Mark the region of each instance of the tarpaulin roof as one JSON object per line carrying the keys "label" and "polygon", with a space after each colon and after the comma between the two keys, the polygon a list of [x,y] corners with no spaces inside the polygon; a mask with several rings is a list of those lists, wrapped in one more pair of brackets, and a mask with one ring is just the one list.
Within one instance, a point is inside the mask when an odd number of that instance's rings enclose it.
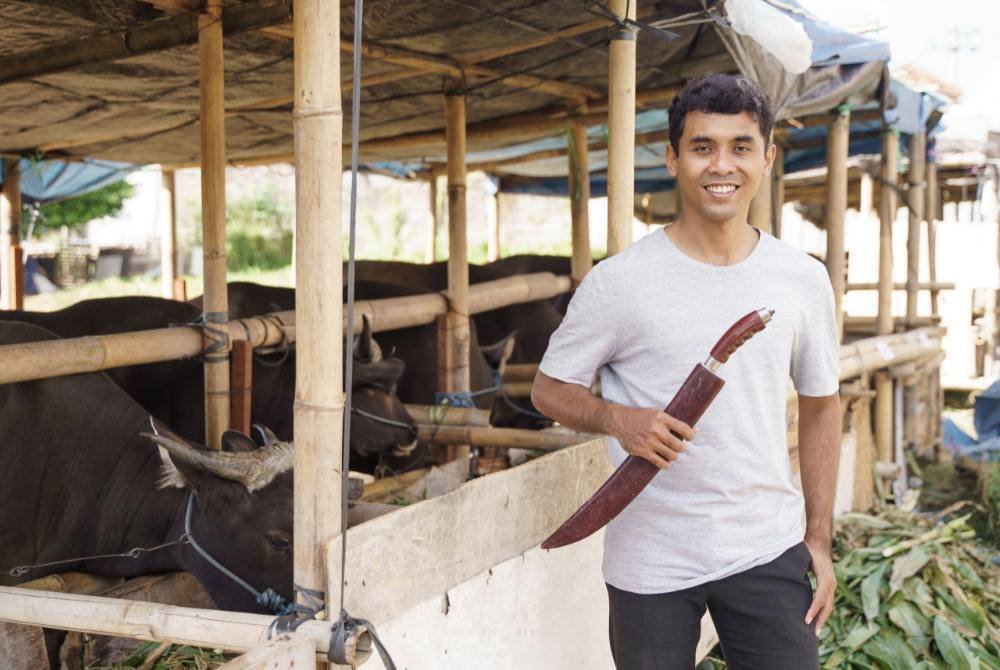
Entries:
{"label": "tarpaulin roof", "polygon": [[[19,162],[21,195],[23,203],[41,205],[62,200],[88,192],[122,179],[129,172],[137,168],[137,165],[92,159],[77,161],[57,160],[37,161],[22,158]],[[2,172],[0,172],[0,183],[2,183]]]}

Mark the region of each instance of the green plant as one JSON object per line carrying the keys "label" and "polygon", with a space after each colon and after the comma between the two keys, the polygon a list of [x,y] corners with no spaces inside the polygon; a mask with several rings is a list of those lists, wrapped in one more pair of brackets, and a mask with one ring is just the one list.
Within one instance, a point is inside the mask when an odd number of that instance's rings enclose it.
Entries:
{"label": "green plant", "polygon": [[135,187],[127,181],[121,180],[84,194],[68,199],[43,205],[35,209],[29,206],[23,207],[23,220],[26,224],[34,219],[34,233],[40,233],[59,230],[63,225],[72,229],[95,219],[118,214],[121,210],[125,201],[133,195]]}

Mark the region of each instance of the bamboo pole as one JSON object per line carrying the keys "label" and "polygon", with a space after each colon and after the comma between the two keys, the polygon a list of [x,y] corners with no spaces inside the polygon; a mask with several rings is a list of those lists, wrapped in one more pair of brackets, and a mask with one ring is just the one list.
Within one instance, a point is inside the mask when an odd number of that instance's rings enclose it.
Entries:
{"label": "bamboo pole", "polygon": [[460,407],[406,404],[405,408],[415,422],[419,424],[438,425],[455,425],[489,427],[490,410]]}
{"label": "bamboo pole", "polygon": [[592,266],[589,232],[589,212],[590,190],[587,127],[576,118],[571,118],[568,125],[567,133],[569,144],[568,158],[569,162],[568,181],[571,210],[571,276],[574,287],[579,284]]}
{"label": "bamboo pole", "polygon": [[911,136],[910,149],[910,161],[908,173],[909,188],[907,194],[907,206],[909,212],[907,246],[907,278],[906,317],[909,322],[917,316],[917,306],[920,258],[920,233],[924,216],[926,148],[926,133],[922,130]]}
{"label": "bamboo pole", "polygon": [[839,341],[843,341],[844,323],[843,302],[846,280],[846,274],[844,252],[844,219],[847,206],[847,193],[848,183],[847,164],[850,127],[850,110],[843,106],[833,123],[828,127],[827,142],[827,192],[825,212],[826,242],[826,265],[833,289]]}
{"label": "bamboo pole", "polygon": [[762,231],[771,233],[773,229],[772,224],[772,194],[771,179],[770,175],[765,175],[760,185],[758,192],[751,201],[750,208],[748,214],[748,222]]}
{"label": "bamboo pole", "polygon": [[[897,196],[895,188],[898,178],[899,135],[894,130],[888,130],[883,134],[882,155],[882,185],[880,189],[879,215],[880,219],[877,334],[884,337],[894,330],[892,311],[893,262],[892,249],[892,230],[897,208]],[[876,397],[875,408],[875,433],[877,460],[883,462],[892,462],[894,421],[893,410],[893,381],[883,370],[875,374]]]}
{"label": "bamboo pole", "polygon": [[866,172],[862,172],[859,177],[859,213],[867,220],[873,208],[874,198],[874,181],[871,175]]}
{"label": "bamboo pole", "polygon": [[[928,291],[937,292],[945,290],[955,290],[956,284],[952,282],[921,282],[917,284],[918,291]],[[879,290],[879,282],[851,282],[846,285],[846,291],[866,291]],[[891,284],[891,290],[896,291],[905,291],[908,285],[904,282],[900,282]]]}
{"label": "bamboo pole", "polygon": [[[202,352],[202,337],[197,327],[176,326],[161,329],[16,344],[0,345],[0,384],[12,383],[69,374],[87,373],[111,368],[187,358]],[[509,305],[549,298],[571,290],[571,281],[568,276],[556,277],[549,272],[503,278],[474,285],[469,289],[469,312],[474,314]],[[428,324],[447,312],[447,301],[442,293],[357,302],[353,333],[361,333],[363,315],[367,315],[375,332]],[[230,341],[245,339],[256,348],[296,342],[296,314],[292,310],[232,321],[225,325]],[[346,316],[342,327],[347,331]]]}
{"label": "bamboo pole", "polygon": [[492,448],[522,448],[546,451],[553,451],[594,439],[599,436],[589,434],[572,432],[551,432],[523,429],[470,426],[417,424],[418,438],[423,442],[438,444],[454,444],[459,443]]}
{"label": "bamboo pole", "polygon": [[777,238],[781,239],[782,229],[782,212],[786,197],[785,192],[784,170],[785,150],[782,144],[776,142],[776,156],[774,165],[772,169],[773,177],[773,192],[772,196],[773,222],[773,230],[772,234]]}
{"label": "bamboo pole", "polygon": [[[439,359],[443,365],[440,371],[440,388],[446,392],[461,392],[470,390],[469,354],[470,350],[469,302],[469,281],[467,249],[466,170],[465,165],[466,143],[466,116],[465,95],[449,92],[445,98],[445,114],[447,157],[449,245],[448,270],[448,294],[449,310],[443,321],[443,356]],[[467,445],[453,449],[449,455],[453,458],[468,458],[470,451]]]}
{"label": "bamboo pole", "polygon": [[[929,281],[932,287],[937,284],[936,241],[937,218],[939,191],[937,176],[936,154],[932,151],[928,151],[926,165],[926,187],[924,211],[926,223],[927,237],[928,269]],[[938,300],[939,288],[931,288],[930,295],[931,315],[939,315],[939,307]]]}
{"label": "bamboo pole", "polygon": [[437,235],[439,219],[438,214],[438,197],[437,176],[432,174],[427,180],[428,188],[427,233],[425,239],[425,254],[424,252],[425,263],[432,263],[436,261]]}
{"label": "bamboo pole", "polygon": [[487,234],[487,257],[490,262],[496,261],[500,256],[500,226],[501,204],[501,191],[498,189],[493,197],[492,212],[488,212],[486,217],[488,229]]}
{"label": "bamboo pole", "polygon": [[528,363],[526,364],[507,364],[504,370],[503,379],[506,381],[532,381],[536,375],[538,370],[538,363]]}
{"label": "bamboo pole", "polygon": [[902,333],[872,337],[841,346],[840,355],[840,377],[842,381],[867,373],[908,362],[940,351],[943,329],[934,326],[920,328]]}
{"label": "bamboo pole", "polygon": [[[608,219],[607,252],[609,256],[620,252],[631,244],[631,231],[634,207],[635,110],[636,100],[636,30],[628,28],[613,28],[609,44],[608,97],[609,101],[608,126],[609,139],[607,177],[608,201]],[[635,19],[638,0],[609,0],[609,9],[619,17]]]}
{"label": "bamboo pole", "polygon": [[229,424],[232,429],[239,431],[246,435],[250,435],[251,423],[253,364],[253,346],[244,340],[234,340],[231,353],[230,378],[230,415]]}
{"label": "bamboo pole", "polygon": [[[221,435],[228,429],[229,411],[229,342],[221,341],[212,329],[228,321],[228,297],[226,275],[224,77],[222,21],[222,0],[207,0],[204,13],[198,15],[199,28],[198,51],[199,58],[202,204],[204,260],[204,319],[206,323],[204,346],[209,353],[204,356],[206,444],[215,449],[221,449]],[[212,350],[221,344],[222,350]]]}
{"label": "bamboo pole", "polygon": [[281,636],[219,667],[219,670],[273,670],[287,668],[297,670],[313,670],[317,667],[315,647],[310,639],[297,636]]}
{"label": "bamboo pole", "polygon": [[296,157],[296,279],[297,293],[295,324],[301,346],[297,346],[294,420],[296,444],[294,463],[294,581],[307,588],[325,591],[332,604],[341,585],[327,582],[325,547],[341,530],[342,433],[344,416],[343,357],[341,190],[343,118],[340,85],[340,4],[338,0],[296,0],[294,7],[295,43],[294,74],[294,142]]}
{"label": "bamboo pole", "polygon": [[4,159],[2,165],[4,172],[2,191],[6,218],[0,224],[3,228],[0,240],[0,291],[5,308],[11,310],[23,309],[23,266],[20,255],[21,229],[21,202],[19,161],[15,159]]}
{"label": "bamboo pole", "polygon": [[162,170],[162,177],[163,189],[165,193],[165,213],[161,218],[160,242],[161,252],[161,294],[164,298],[175,299],[174,286],[177,278],[176,219],[176,185],[175,172],[171,170]]}
{"label": "bamboo pole", "polygon": [[[174,606],[87,595],[57,593],[10,587],[0,587],[0,620],[27,625],[37,625],[64,630],[152,641],[168,641],[172,643],[240,652],[249,651],[266,642],[269,629],[274,621],[274,616]],[[329,646],[332,622],[309,619],[297,628],[295,635],[312,641],[316,654],[324,658]]]}

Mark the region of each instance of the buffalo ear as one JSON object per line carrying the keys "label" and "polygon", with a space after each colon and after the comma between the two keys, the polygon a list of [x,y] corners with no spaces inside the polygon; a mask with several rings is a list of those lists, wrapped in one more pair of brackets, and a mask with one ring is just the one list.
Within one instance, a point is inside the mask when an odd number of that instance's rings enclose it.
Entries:
{"label": "buffalo ear", "polygon": [[496,343],[489,345],[483,345],[480,347],[490,367],[502,374],[506,366],[507,362],[512,354],[516,345],[516,340],[517,330],[510,333]]}
{"label": "buffalo ear", "polygon": [[364,363],[356,361],[354,366],[352,386],[356,388],[368,385],[378,385],[384,387],[391,387],[397,384],[405,372],[405,364],[402,360],[395,358],[387,358],[374,363]]}
{"label": "buffalo ear", "polygon": [[228,452],[251,452],[257,450],[257,444],[250,438],[239,431],[231,430],[227,430],[223,435],[221,439],[222,450]]}

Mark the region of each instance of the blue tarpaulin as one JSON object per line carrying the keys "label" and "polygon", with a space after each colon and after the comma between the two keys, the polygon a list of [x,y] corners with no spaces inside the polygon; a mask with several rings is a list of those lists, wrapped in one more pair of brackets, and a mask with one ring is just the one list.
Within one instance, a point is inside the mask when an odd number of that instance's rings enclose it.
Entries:
{"label": "blue tarpaulin", "polygon": [[977,396],[974,405],[974,426],[977,436],[973,437],[965,433],[950,419],[945,418],[942,422],[942,445],[954,454],[968,457],[978,460],[1000,460],[1000,379]]}
{"label": "blue tarpaulin", "polygon": [[19,162],[20,173],[20,188],[23,203],[31,205],[41,205],[66,199],[89,192],[122,179],[131,171],[142,166],[132,164],[92,159],[80,161],[48,160],[37,161],[22,158]]}

